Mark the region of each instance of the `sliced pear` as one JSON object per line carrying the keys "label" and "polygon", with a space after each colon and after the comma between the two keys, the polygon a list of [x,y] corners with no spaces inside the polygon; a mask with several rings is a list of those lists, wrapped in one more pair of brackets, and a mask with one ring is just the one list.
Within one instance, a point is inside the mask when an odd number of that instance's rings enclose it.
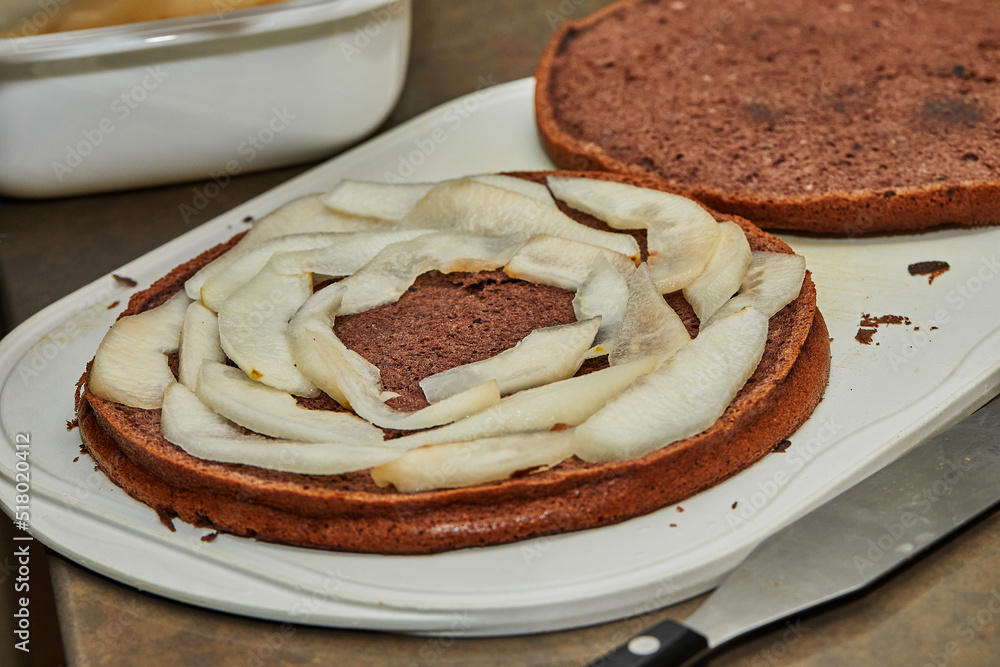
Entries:
{"label": "sliced pear", "polygon": [[410,412],[395,411],[383,402],[388,399],[382,389],[379,370],[358,354],[349,349],[338,339],[333,330],[334,321],[346,290],[342,283],[334,283],[315,293],[297,312],[290,323],[288,332],[292,355],[299,369],[317,386],[361,417],[381,427],[405,430],[427,428],[451,422],[479,412],[497,403],[500,397],[496,382],[492,380],[422,409]]}
{"label": "sliced pear", "polygon": [[351,275],[373,259],[385,248],[390,245],[410,240],[433,231],[416,229],[393,229],[383,231],[342,234],[336,243],[323,247],[305,250],[283,252],[274,257],[274,267],[277,272],[294,274],[307,272],[330,277],[342,277]]}
{"label": "sliced pear", "polygon": [[335,233],[315,233],[293,234],[270,239],[251,249],[219,272],[207,279],[201,289],[201,299],[204,304],[217,311],[225,300],[238,288],[250,280],[273,257],[280,254],[281,258],[275,261],[273,268],[276,272],[289,274],[318,273],[333,277],[348,276],[369,261],[386,245],[413,238],[427,232],[423,230],[389,230]]}
{"label": "sliced pear", "polygon": [[202,365],[196,394],[207,407],[237,424],[255,432],[279,438],[309,442],[337,442],[357,444],[371,444],[383,442],[382,431],[352,414],[320,410],[310,410],[299,405],[291,395],[250,379],[240,370],[221,363],[208,362]]}
{"label": "sliced pear", "polygon": [[594,216],[616,229],[647,228],[647,263],[654,281],[661,293],[670,293],[688,286],[704,271],[719,239],[718,224],[709,212],[693,200],[673,194],[616,182],[585,178],[561,177],[550,176],[547,180],[550,189],[555,196],[571,207]]}
{"label": "sliced pear", "polygon": [[[587,356],[594,357],[606,354],[614,348],[620,335],[629,297],[629,288],[626,280],[603,255],[597,255],[590,272],[577,289],[573,302],[573,306],[576,317],[581,321],[595,317],[600,317],[601,325],[594,339],[594,346]],[[629,266],[629,274],[635,271]]]}
{"label": "sliced pear", "polygon": [[609,357],[609,363],[614,366],[652,355],[665,360],[691,340],[683,322],[653,284],[648,268],[643,263],[627,279],[629,294],[618,341]]}
{"label": "sliced pear", "polygon": [[311,194],[290,201],[257,221],[237,244],[228,251],[203,267],[185,283],[185,290],[192,300],[199,300],[201,288],[208,279],[257,246],[271,239],[290,234],[321,232],[350,232],[377,229],[385,224],[376,220],[346,215],[332,211],[324,205],[319,194]]}
{"label": "sliced pear", "polygon": [[525,240],[519,236],[481,236],[467,233],[437,232],[418,236],[408,241],[390,244],[384,248],[367,264],[339,283],[346,289],[338,314],[343,315],[361,312],[397,300],[413,283],[416,277],[433,269],[446,273],[461,271],[480,271],[501,268]]}
{"label": "sliced pear", "polygon": [[220,343],[218,321],[216,314],[199,302],[193,302],[188,306],[181,330],[178,379],[183,384],[196,392],[199,372],[204,361],[223,362],[226,358]]}
{"label": "sliced pear", "polygon": [[[346,214],[374,218],[390,222],[397,222],[403,219],[420,199],[439,183],[381,183],[344,179],[322,196],[323,202],[331,209]],[[523,194],[551,206],[555,206],[555,202],[545,185],[501,174],[483,174],[467,177],[472,180]]]}
{"label": "sliced pear", "polygon": [[692,436],[708,428],[718,420],[758,365],[767,339],[768,321],[766,316],[751,306],[720,320],[682,348],[655,371],[640,378],[574,430],[574,453],[585,461],[612,461],[638,458],[678,440]]}
{"label": "sliced pear", "polygon": [[277,273],[269,262],[257,275],[234,292],[223,304],[218,313],[220,342],[228,357],[234,362],[251,378],[274,388],[300,396],[315,396],[318,392],[318,388],[298,370],[292,360],[286,335],[290,318],[309,297],[312,291],[312,280],[309,274],[292,275]]}
{"label": "sliced pear", "polygon": [[750,265],[752,252],[743,230],[734,222],[717,223],[720,230],[720,239],[704,272],[683,291],[684,297],[692,307],[701,322],[706,322],[720,306],[730,299],[739,288]]}
{"label": "sliced pear", "polygon": [[571,436],[567,431],[521,434],[429,446],[409,451],[398,458],[372,469],[372,479],[380,486],[394,486],[398,492],[410,493],[435,489],[464,487],[507,479],[518,471],[535,472],[558,464],[572,455]]}
{"label": "sliced pear", "polygon": [[583,363],[602,322],[599,316],[581,322],[535,329],[513,347],[490,358],[456,367],[425,378],[419,383],[428,402],[435,403],[490,380],[496,380],[501,394],[506,394],[572,377]]}
{"label": "sliced pear", "polygon": [[373,218],[391,222],[399,222],[413,207],[437,183],[384,183],[343,179],[321,196],[323,203],[332,210],[345,214]]}
{"label": "sliced pear", "polygon": [[407,449],[430,444],[471,440],[479,438],[550,429],[557,424],[572,426],[581,423],[639,377],[654,370],[661,363],[660,359],[650,357],[625,364],[600,370],[518,392],[505,397],[496,405],[484,411],[448,425],[387,441],[386,445]]}
{"label": "sliced pear", "polygon": [[181,331],[190,299],[182,291],[158,307],[117,320],[106,334],[97,351],[90,371],[88,384],[91,391],[102,398],[136,408],[153,409],[161,406],[165,388],[176,380],[168,364],[168,355],[178,351]]}
{"label": "sliced pear", "polygon": [[630,257],[639,257],[638,243],[631,236],[596,230],[578,223],[554,207],[544,204],[529,196],[469,179],[461,179],[440,184],[429,191],[400,222],[402,226],[412,228],[428,228],[433,227],[488,235],[519,234],[526,236],[543,233],[606,247]]}
{"label": "sliced pear", "polygon": [[372,467],[389,461],[400,456],[400,450],[387,448],[380,443],[370,444],[345,443],[336,441],[310,442],[268,438],[255,434],[247,434],[234,424],[205,406],[193,392],[183,385],[175,383],[166,388],[161,415],[161,428],[165,439],[195,457],[206,460],[249,465],[286,472],[321,475],[341,474]]}
{"label": "sliced pear", "polygon": [[709,326],[716,321],[751,304],[770,318],[798,297],[805,277],[806,265],[804,257],[792,254],[759,251],[754,253],[750,266],[743,280],[739,295],[729,300],[714,313],[705,326]]}
{"label": "sliced pear", "polygon": [[291,200],[255,222],[245,237],[250,243],[256,244],[282,235],[318,232],[338,233],[376,230],[386,228],[383,222],[362,217],[342,214],[330,210],[323,202],[320,194],[313,193]]}
{"label": "sliced pear", "polygon": [[489,185],[513,191],[533,198],[542,203],[555,207],[556,203],[548,189],[545,185],[520,178],[501,174],[482,174],[468,177],[472,180]]}
{"label": "sliced pear", "polygon": [[597,257],[601,256],[623,276],[628,276],[635,267],[635,263],[629,258],[622,254],[603,247],[544,234],[537,234],[529,238],[517,251],[504,267],[504,272],[514,278],[556,287],[572,291],[576,291],[592,270]]}
{"label": "sliced pear", "polygon": [[203,304],[217,312],[226,298],[256,275],[274,254],[281,252],[308,249],[333,244],[341,233],[315,233],[289,234],[269,239],[249,248],[223,268],[207,278],[199,291],[199,297]]}

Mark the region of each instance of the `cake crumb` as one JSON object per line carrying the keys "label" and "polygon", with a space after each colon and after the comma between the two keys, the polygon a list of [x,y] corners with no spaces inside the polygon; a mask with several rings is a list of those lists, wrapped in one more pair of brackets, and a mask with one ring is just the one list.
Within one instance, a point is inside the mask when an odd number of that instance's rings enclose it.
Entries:
{"label": "cake crumb", "polygon": [[859,326],[864,327],[876,327],[880,325],[899,324],[903,324],[908,325],[912,324],[911,320],[906,316],[894,315],[890,314],[874,317],[868,313],[862,313]]}
{"label": "cake crumb", "polygon": [[866,345],[871,345],[873,337],[877,330],[873,328],[859,328],[855,338],[860,343]]}
{"label": "cake crumb", "polygon": [[784,453],[792,443],[789,439],[784,439],[776,445],[772,451],[776,453]]}
{"label": "cake crumb", "polygon": [[672,528],[678,527],[676,523],[672,523],[668,525]]}
{"label": "cake crumb", "polygon": [[219,530],[202,536],[200,540],[204,542],[212,542],[220,535]]}
{"label": "cake crumb", "polygon": [[110,310],[120,305],[120,301],[119,300],[115,300],[115,301],[108,305],[106,309]]}
{"label": "cake crumb", "polygon": [[932,284],[934,279],[946,272],[950,269],[950,265],[946,262],[937,260],[913,263],[908,266],[908,271],[912,276],[921,275],[926,275],[928,278],[928,284]]}
{"label": "cake crumb", "polygon": [[682,513],[685,511],[683,507],[678,505],[677,508],[677,512]]}
{"label": "cake crumb", "polygon": [[242,220],[243,223],[247,224],[251,224],[254,220],[254,216],[250,215],[246,215]]}
{"label": "cake crumb", "polygon": [[135,287],[138,283],[133,279],[129,277],[116,274],[113,274],[113,278],[119,283],[124,286],[129,287]]}
{"label": "cake crumb", "polygon": [[878,316],[873,316],[869,313],[862,313],[859,324],[859,328],[855,338],[858,342],[865,345],[869,345],[873,342],[873,338],[879,326],[886,325],[896,325],[898,324],[911,325],[912,323],[909,317],[905,316],[890,314]]}
{"label": "cake crumb", "polygon": [[735,510],[737,508],[738,502],[739,501],[734,501],[731,506],[731,509]]}
{"label": "cake crumb", "polygon": [[75,457],[73,457],[75,458],[71,461],[75,463],[79,461],[80,457],[79,455]]}
{"label": "cake crumb", "polygon": [[176,532],[176,529],[173,523],[173,520],[177,515],[168,509],[160,508],[154,508],[161,523],[165,526],[172,532]]}

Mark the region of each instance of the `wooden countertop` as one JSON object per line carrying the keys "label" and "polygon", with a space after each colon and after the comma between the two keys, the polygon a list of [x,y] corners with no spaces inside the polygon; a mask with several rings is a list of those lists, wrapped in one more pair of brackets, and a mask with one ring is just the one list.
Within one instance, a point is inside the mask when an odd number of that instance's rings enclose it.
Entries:
{"label": "wooden countertop", "polygon": [[[50,553],[49,564],[67,661],[75,665],[135,664],[296,665],[581,665],[663,618],[683,619],[699,606],[700,598],[617,622],[550,634],[480,639],[432,638],[295,626],[208,611],[153,596],[92,573],[58,555]],[[1000,649],[1000,513],[995,512],[873,590],[849,602],[781,625],[723,652],[709,661],[709,665],[830,665],[853,664],[956,666],[996,664]],[[0,200],[0,286],[7,331],[46,305],[190,229],[177,210],[200,184],[192,183],[144,190],[47,201]],[[588,14],[608,2],[589,0],[499,0],[489,3],[462,3],[443,0],[415,0],[411,67],[402,98],[385,127],[391,127],[431,107],[477,89],[483,76],[497,84],[531,75],[539,55],[557,23]],[[206,208],[197,222],[205,221],[309,168],[302,166],[237,177]],[[11,585],[6,569],[0,582]]]}

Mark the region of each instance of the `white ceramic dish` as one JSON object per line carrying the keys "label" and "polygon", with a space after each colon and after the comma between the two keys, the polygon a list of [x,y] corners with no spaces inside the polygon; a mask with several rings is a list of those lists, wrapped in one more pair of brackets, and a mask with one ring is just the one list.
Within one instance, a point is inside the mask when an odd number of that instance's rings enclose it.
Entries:
{"label": "white ceramic dish", "polygon": [[[0,342],[0,498],[7,513],[12,512],[16,439],[30,438],[30,524],[35,537],[76,562],[122,582],[178,600],[228,612],[321,625],[442,634],[532,633],[622,618],[675,602],[709,589],[760,540],[911,448],[920,440],[982,404],[997,387],[1000,356],[999,266],[991,248],[1000,248],[1000,227],[864,240],[787,238],[812,269],[833,341],[833,371],[824,400],[784,454],[771,454],[747,471],[683,503],[615,526],[499,546],[417,557],[346,554],[264,544],[224,535],[209,543],[199,540],[207,531],[176,522],[177,533],[168,532],[150,509],[126,496],[80,455],[78,433],[64,428],[73,415],[72,388],[119,309],[107,307],[131,294],[108,275],[35,315]],[[323,190],[340,178],[431,180],[489,171],[552,167],[538,143],[533,118],[533,81],[524,80],[478,92],[434,110],[272,190],[115,271],[136,278],[139,290],[178,264],[242,228],[245,215],[259,216],[297,195]],[[907,315],[912,324],[880,326],[870,346],[854,340],[862,313]],[[952,268],[929,285],[925,277],[908,275],[907,265],[924,259],[948,261]]]}
{"label": "white ceramic dish", "polygon": [[[0,39],[0,194],[23,197],[53,197],[209,178],[224,182],[236,174],[324,158],[375,130],[392,109],[402,88],[408,59],[411,0],[296,0],[254,9],[96,29]],[[47,20],[47,11],[37,2],[20,2],[21,15],[5,7],[6,27],[25,33]]]}

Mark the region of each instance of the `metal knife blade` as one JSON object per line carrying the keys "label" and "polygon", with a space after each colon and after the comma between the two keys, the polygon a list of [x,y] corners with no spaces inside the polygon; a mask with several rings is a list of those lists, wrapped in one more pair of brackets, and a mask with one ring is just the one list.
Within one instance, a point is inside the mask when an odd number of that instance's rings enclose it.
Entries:
{"label": "metal knife blade", "polygon": [[1000,502],[1000,398],[996,398],[987,405],[760,543],[684,624],[667,620],[591,664],[606,667],[640,667],[679,665],[745,633],[871,585],[942,538]]}

